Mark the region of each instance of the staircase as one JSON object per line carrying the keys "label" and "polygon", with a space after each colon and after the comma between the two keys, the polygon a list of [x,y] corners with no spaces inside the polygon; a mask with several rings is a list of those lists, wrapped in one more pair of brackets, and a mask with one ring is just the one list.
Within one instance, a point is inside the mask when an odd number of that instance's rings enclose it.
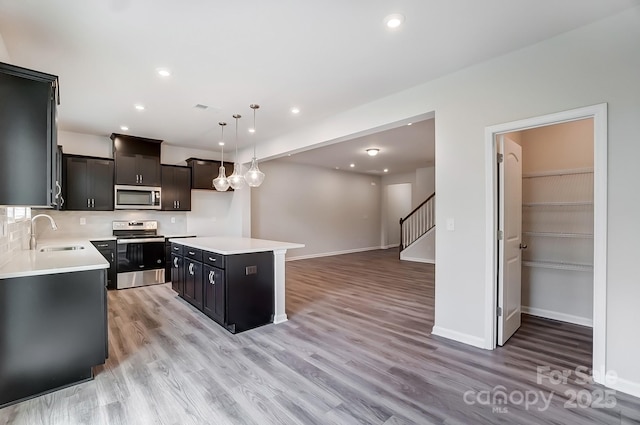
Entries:
{"label": "staircase", "polygon": [[[435,192],[423,202],[405,217],[400,219],[400,243],[399,247],[401,259],[413,259],[416,261],[435,262],[434,254],[435,240]],[[429,246],[418,250],[423,253],[419,257],[425,255],[430,258],[404,258],[403,252],[412,245],[427,238],[428,232],[432,236],[430,241],[425,241]]]}

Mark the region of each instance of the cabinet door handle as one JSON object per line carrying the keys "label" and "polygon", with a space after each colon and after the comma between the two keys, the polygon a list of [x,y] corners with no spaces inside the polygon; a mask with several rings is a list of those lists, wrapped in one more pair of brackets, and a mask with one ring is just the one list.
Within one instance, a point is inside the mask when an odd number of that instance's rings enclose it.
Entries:
{"label": "cabinet door handle", "polygon": [[144,175],[140,174],[140,183],[143,183],[143,176]]}
{"label": "cabinet door handle", "polygon": [[211,257],[207,258],[210,260],[208,261],[215,262],[216,260],[216,259]]}
{"label": "cabinet door handle", "polygon": [[173,263],[175,268],[178,268],[178,258],[176,257],[174,257],[174,259]]}
{"label": "cabinet door handle", "polygon": [[189,273],[192,275],[194,275],[193,270],[194,265],[195,264],[191,263],[189,265]]}
{"label": "cabinet door handle", "polygon": [[62,189],[58,181],[56,179],[55,185],[57,189],[57,191],[55,195],[55,199],[57,199],[61,198],[61,191]]}
{"label": "cabinet door handle", "polygon": [[87,208],[90,208],[90,198],[87,198]]}
{"label": "cabinet door handle", "polygon": [[115,257],[113,252],[109,253],[111,254],[111,257],[112,263],[115,262]]}
{"label": "cabinet door handle", "polygon": [[180,208],[180,201],[179,200],[175,202],[177,202],[177,207]]}
{"label": "cabinet door handle", "polygon": [[92,205],[91,204],[92,208],[95,208],[95,198],[92,198],[92,203],[91,201]]}
{"label": "cabinet door handle", "polygon": [[189,255],[195,255],[195,252],[193,252],[189,251],[189,253],[188,251]]}
{"label": "cabinet door handle", "polygon": [[214,275],[214,271],[210,271],[209,276],[209,280],[212,285],[215,285]]}

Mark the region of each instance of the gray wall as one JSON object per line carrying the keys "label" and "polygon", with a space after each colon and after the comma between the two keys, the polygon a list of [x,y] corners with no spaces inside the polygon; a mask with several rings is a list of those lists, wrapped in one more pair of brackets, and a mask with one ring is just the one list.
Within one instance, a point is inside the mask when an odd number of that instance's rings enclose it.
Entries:
{"label": "gray wall", "polygon": [[252,237],[256,238],[304,243],[307,247],[288,252],[288,258],[310,257],[329,254],[380,248],[381,218],[381,179],[377,177],[318,167],[295,164],[283,161],[274,160],[259,164],[266,177],[260,188],[251,190],[251,221]]}

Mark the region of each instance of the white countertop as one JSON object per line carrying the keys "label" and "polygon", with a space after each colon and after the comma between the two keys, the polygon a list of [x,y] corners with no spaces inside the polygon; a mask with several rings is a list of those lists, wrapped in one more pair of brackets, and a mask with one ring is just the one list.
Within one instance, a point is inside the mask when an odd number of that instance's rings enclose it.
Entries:
{"label": "white countertop", "polygon": [[[23,250],[10,253],[11,257],[7,264],[0,268],[0,279],[31,276],[73,272],[109,268],[109,264],[88,239],[69,239],[42,240],[38,242],[37,250]],[[62,251],[53,251],[41,252],[41,248],[68,246],[83,246],[85,249]],[[104,240],[110,238],[97,238],[93,240]]]}
{"label": "white countertop", "polygon": [[170,239],[171,242],[194,248],[225,255],[230,255],[287,249],[304,248],[304,244],[238,237],[195,237],[197,238],[177,239]]}

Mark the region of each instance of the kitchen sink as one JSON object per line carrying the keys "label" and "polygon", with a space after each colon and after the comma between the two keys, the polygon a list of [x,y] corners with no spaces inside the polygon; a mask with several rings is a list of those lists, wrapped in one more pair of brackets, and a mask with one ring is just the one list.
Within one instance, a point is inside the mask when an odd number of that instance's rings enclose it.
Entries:
{"label": "kitchen sink", "polygon": [[85,247],[81,245],[70,245],[68,246],[52,246],[44,247],[39,250],[41,252],[64,251],[69,251],[80,250],[85,249]]}

